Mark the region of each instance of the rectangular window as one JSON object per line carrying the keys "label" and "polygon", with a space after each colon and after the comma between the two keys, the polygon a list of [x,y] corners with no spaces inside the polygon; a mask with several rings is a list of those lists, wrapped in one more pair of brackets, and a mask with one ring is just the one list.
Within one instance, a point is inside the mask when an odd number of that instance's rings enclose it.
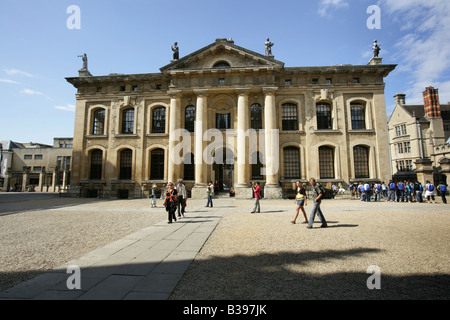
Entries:
{"label": "rectangular window", "polygon": [[356,105],[351,105],[351,113],[352,129],[355,130],[361,130],[366,128],[365,123],[365,109],[363,105],[359,104],[354,104]]}
{"label": "rectangular window", "polygon": [[395,128],[396,132],[396,135],[397,137],[401,136],[401,131],[400,126],[396,126]]}
{"label": "rectangular window", "polygon": [[353,84],[359,84],[360,82],[360,78],[353,78]]}
{"label": "rectangular window", "polygon": [[320,178],[323,179],[334,179],[335,177],[334,164],[334,149],[330,147],[323,147],[319,148],[319,160]]}
{"label": "rectangular window", "polygon": [[326,80],[326,84],[329,85],[333,84],[332,83],[332,79],[331,78],[327,78]]}
{"label": "rectangular window", "polygon": [[405,142],[404,141],[403,146],[404,153],[411,153],[411,143],[409,142]]}
{"label": "rectangular window", "polygon": [[231,127],[231,114],[229,113],[225,114],[216,114],[216,128],[219,129],[230,129]]}
{"label": "rectangular window", "polygon": [[318,85],[319,83],[319,79],[315,78],[312,79],[312,84],[314,85]]}
{"label": "rectangular window", "polygon": [[225,85],[225,79],[223,78],[219,78],[219,82],[218,80],[219,85]]}
{"label": "rectangular window", "polygon": [[403,148],[403,144],[402,143],[398,143],[398,153],[401,154],[404,152]]}
{"label": "rectangular window", "polygon": [[404,125],[401,125],[401,131],[402,135],[407,135],[407,131],[406,124],[402,124]]}
{"label": "rectangular window", "polygon": [[43,155],[38,155],[38,154],[34,156],[34,159],[37,160],[42,160],[43,159]]}
{"label": "rectangular window", "polygon": [[122,91],[122,92],[126,90],[126,86],[120,86],[120,91]]}
{"label": "rectangular window", "polygon": [[450,131],[450,124],[444,124],[444,131]]}
{"label": "rectangular window", "polygon": [[41,172],[42,171],[42,167],[40,166],[34,166],[33,169],[34,172]]}
{"label": "rectangular window", "polygon": [[156,149],[151,152],[151,165],[150,176],[150,180],[164,180],[164,150],[162,149]]}
{"label": "rectangular window", "polygon": [[282,130],[289,131],[294,131],[298,130],[298,123],[297,108],[297,104],[287,103],[282,105]]}
{"label": "rectangular window", "polygon": [[290,86],[292,83],[293,82],[289,79],[287,79],[286,81],[285,79],[285,84],[286,86]]}
{"label": "rectangular window", "polygon": [[364,178],[369,178],[369,150],[367,147],[361,146],[357,146],[355,147],[354,148],[354,156],[355,174],[355,178],[359,179]]}
{"label": "rectangular window", "polygon": [[31,155],[24,155],[24,160],[32,160],[33,156]]}
{"label": "rectangular window", "polygon": [[300,156],[299,149],[294,147],[286,147],[288,148],[284,148],[283,152],[284,160],[284,178],[287,179],[299,179],[301,178],[300,173]]}
{"label": "rectangular window", "polygon": [[134,92],[138,91],[138,86],[137,85],[133,85],[132,87],[132,91],[136,91]]}
{"label": "rectangular window", "polygon": [[132,151],[128,149],[124,150],[120,153],[120,165],[119,180],[131,180],[132,174]]}

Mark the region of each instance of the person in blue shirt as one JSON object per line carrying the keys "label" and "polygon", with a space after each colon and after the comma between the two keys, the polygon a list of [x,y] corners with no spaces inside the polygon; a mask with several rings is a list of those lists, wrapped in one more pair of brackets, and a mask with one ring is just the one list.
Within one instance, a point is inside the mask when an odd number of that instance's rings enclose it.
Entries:
{"label": "person in blue shirt", "polygon": [[447,190],[447,185],[443,183],[439,185],[439,190],[442,200],[444,204],[447,204],[446,196]]}
{"label": "person in blue shirt", "polygon": [[401,181],[397,183],[398,196],[397,201],[398,203],[401,197],[401,202],[404,202],[405,198],[405,186],[404,182]]}
{"label": "person in blue shirt", "polygon": [[396,191],[397,187],[395,183],[391,180],[390,179],[388,186],[388,197],[387,202],[390,202],[392,198],[392,202],[394,202],[396,197]]}

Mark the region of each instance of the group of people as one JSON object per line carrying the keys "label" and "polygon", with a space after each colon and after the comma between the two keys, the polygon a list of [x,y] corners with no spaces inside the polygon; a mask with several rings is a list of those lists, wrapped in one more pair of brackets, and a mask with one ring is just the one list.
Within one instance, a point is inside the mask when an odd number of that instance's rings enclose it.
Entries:
{"label": "group of people", "polygon": [[382,197],[387,202],[412,202],[423,203],[425,200],[429,203],[436,203],[437,190],[438,191],[443,203],[447,203],[446,197],[447,189],[447,184],[442,183],[435,187],[433,183],[428,180],[426,181],[426,185],[424,186],[419,182],[403,181],[395,182],[391,180],[387,184],[384,182],[380,183],[372,182],[373,183],[366,182],[362,182],[349,185],[349,189],[352,199],[359,199],[362,201],[370,202],[372,200],[380,202]]}
{"label": "group of people", "polygon": [[[187,204],[187,191],[182,179],[178,179],[176,186],[171,182],[168,183],[167,188],[164,195],[164,200],[163,205],[168,213],[168,223],[171,223],[178,220],[174,212],[178,211],[178,218],[184,217],[185,211]],[[157,186],[153,184],[152,192],[150,196],[151,202],[151,207],[156,207],[156,192]]]}

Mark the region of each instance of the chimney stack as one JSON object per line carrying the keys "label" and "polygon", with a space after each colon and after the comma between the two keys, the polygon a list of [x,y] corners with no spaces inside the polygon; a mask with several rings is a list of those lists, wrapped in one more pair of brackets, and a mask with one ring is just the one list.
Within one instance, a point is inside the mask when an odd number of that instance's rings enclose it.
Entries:
{"label": "chimney stack", "polygon": [[425,115],[429,118],[437,118],[441,117],[438,88],[437,90],[433,87],[427,87],[425,91],[423,92],[424,102]]}
{"label": "chimney stack", "polygon": [[394,97],[396,104],[397,105],[405,105],[406,103],[406,96],[405,94],[397,93]]}

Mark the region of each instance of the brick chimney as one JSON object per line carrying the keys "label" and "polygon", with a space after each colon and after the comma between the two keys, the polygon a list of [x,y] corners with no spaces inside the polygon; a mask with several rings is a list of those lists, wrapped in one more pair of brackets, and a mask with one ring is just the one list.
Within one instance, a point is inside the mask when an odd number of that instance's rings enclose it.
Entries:
{"label": "brick chimney", "polygon": [[425,91],[423,92],[424,102],[425,115],[429,118],[437,118],[441,117],[438,88],[437,90],[433,87],[427,87]]}

